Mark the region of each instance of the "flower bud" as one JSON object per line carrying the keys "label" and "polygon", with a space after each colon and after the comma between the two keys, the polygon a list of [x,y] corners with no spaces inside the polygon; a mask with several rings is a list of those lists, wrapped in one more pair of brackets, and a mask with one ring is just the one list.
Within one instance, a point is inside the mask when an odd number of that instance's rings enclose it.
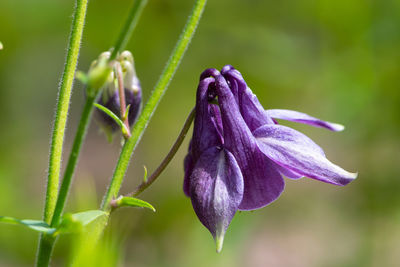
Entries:
{"label": "flower bud", "polygon": [[[136,119],[141,109],[141,105],[142,95],[140,83],[135,70],[133,56],[129,51],[124,51],[115,60],[121,67],[124,87],[125,101],[127,108],[129,125],[132,126]],[[102,92],[97,101],[97,103],[106,107],[123,120],[124,114],[121,114],[120,99],[118,87],[118,78],[115,70],[111,70],[105,79],[105,82],[102,88]],[[99,110],[95,110],[99,119],[102,127],[107,133],[111,133],[118,129],[119,127],[113,119],[103,112]],[[98,68],[100,62],[105,58],[106,62],[110,56],[110,52],[106,52],[101,54],[98,61],[93,63],[94,69]]]}
{"label": "flower bud", "polygon": [[89,70],[87,77],[87,94],[90,95],[96,94],[97,91],[104,86],[106,82],[110,82],[110,78],[111,67],[108,61],[110,57],[111,53],[108,51],[101,53],[98,58],[94,61],[92,63]]}

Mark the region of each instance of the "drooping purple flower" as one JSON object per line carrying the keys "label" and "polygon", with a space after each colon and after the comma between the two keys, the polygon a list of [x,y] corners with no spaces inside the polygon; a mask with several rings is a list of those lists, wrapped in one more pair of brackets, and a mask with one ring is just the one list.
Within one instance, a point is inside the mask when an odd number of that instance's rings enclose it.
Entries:
{"label": "drooping purple flower", "polygon": [[340,125],[323,121],[303,113],[289,110],[265,110],[247,85],[240,73],[228,64],[220,72],[215,69],[207,69],[202,74],[197,92],[196,107],[193,135],[184,164],[185,173],[184,182],[184,193],[191,198],[194,209],[199,219],[209,229],[217,243],[217,250],[221,251],[224,234],[237,210],[254,210],[265,206],[277,199],[284,189],[284,181],[282,175],[295,179],[306,177],[337,185],[345,185],[356,178],[357,174],[348,172],[328,160],[322,149],[310,139],[301,133],[285,126],[279,125],[275,119],[283,119],[307,124],[328,129],[334,131],[340,131],[345,128]]}

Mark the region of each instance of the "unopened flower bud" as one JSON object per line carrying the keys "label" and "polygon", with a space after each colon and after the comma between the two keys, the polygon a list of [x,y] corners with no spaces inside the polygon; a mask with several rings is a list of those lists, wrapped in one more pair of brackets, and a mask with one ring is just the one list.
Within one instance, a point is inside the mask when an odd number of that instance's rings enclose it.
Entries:
{"label": "unopened flower bud", "polygon": [[102,53],[97,57],[99,58],[92,62],[87,77],[87,94],[90,95],[96,94],[100,88],[102,88],[108,80],[110,80],[111,67],[108,61],[110,57],[111,53],[107,51]]}
{"label": "unopened flower bud", "polygon": [[[122,72],[125,100],[128,117],[129,126],[132,126],[136,119],[141,109],[141,105],[142,95],[140,83],[135,70],[133,56],[129,51],[124,51],[115,59],[115,64],[120,64]],[[102,92],[97,102],[97,103],[106,107],[123,120],[123,116],[127,114],[121,114],[120,100],[117,73],[115,73],[115,69],[112,69],[106,77],[106,81],[102,88]],[[98,116],[104,129],[108,132],[113,132],[119,128],[117,124],[113,119],[103,112],[97,109]],[[104,56],[108,61],[110,54],[106,52],[99,57],[100,62]]]}

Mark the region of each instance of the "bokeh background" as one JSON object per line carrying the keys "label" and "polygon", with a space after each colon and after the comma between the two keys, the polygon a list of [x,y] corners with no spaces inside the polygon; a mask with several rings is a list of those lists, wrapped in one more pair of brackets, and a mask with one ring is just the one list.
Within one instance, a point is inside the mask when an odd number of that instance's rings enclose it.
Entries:
{"label": "bokeh background", "polygon": [[[97,254],[89,257],[87,266],[295,266],[400,266],[400,87],[400,2],[391,0],[247,0],[210,0],[193,42],[134,155],[122,191],[128,194],[143,178],[143,164],[152,172],[170,148],[195,101],[195,92],[199,75],[207,67],[221,68],[224,64],[231,64],[241,71],[248,83],[266,108],[284,108],[302,111],[327,120],[342,123],[347,127],[344,132],[336,133],[293,123],[284,123],[305,133],[322,146],[331,160],[348,170],[360,172],[357,180],[342,188],[309,179],[287,180],[286,190],[278,200],[262,210],[238,213],[229,228],[222,253],[216,254],[212,237],[196,218],[189,199],[182,192],[183,162],[188,140],[159,180],[140,197],[156,206],[157,212],[137,209],[120,209],[113,217]],[[74,1],[32,0],[0,0],[0,39],[5,47],[0,53],[0,214],[22,218],[41,219],[50,137],[58,85],[62,70]],[[194,1],[182,0],[151,0],[146,8],[129,46],[135,57],[137,71],[142,84],[145,101],[156,82],[181,31]],[[116,162],[120,148],[119,136],[111,145],[93,122],[82,153],[67,209],[71,212],[97,208]],[[132,1],[90,0],[78,68],[86,71],[91,61],[113,44]],[[18,226],[0,225],[0,266],[33,266],[38,234]],[[65,146],[65,156],[69,151],[84,100],[83,86],[76,81],[73,93]],[[72,237],[62,237],[57,244],[54,257],[54,266],[64,266],[70,257]]]}

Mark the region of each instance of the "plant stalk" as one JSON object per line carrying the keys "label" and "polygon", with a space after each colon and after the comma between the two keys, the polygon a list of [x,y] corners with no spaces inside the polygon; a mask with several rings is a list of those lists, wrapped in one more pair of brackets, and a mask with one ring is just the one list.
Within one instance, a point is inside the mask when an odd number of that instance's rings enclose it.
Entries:
{"label": "plant stalk", "polygon": [[75,74],[84,24],[88,0],[77,0],[73,18],[72,27],[67,52],[65,68],[61,79],[58,98],[57,108],[55,118],[54,127],[52,133],[52,138],[49,161],[47,188],[44,215],[44,221],[50,224],[56,203],[58,191],[62,154],[63,144],[65,133],[66,124],[73,82]]}
{"label": "plant stalk", "polygon": [[66,168],[60,189],[55,209],[51,223],[51,227],[56,227],[60,221],[61,217],[70,188],[72,182],[72,178],[74,174],[77,164],[83,143],[86,136],[91,116],[93,112],[93,105],[96,100],[96,95],[92,96],[87,96],[75,137]]}
{"label": "plant stalk", "polygon": [[[50,151],[48,175],[44,213],[44,220],[50,225],[57,199],[62,155],[62,151],[66,125],[73,82],[75,74],[84,24],[88,1],[89,0],[76,0],[71,31],[64,70],[61,80],[60,85],[56,111]],[[45,238],[42,234],[40,243],[36,266],[48,266],[52,250],[52,246],[48,246],[48,244],[53,242],[47,242],[49,238]]]}
{"label": "plant stalk", "polygon": [[[72,25],[66,63],[61,82],[59,97],[54,127],[50,154],[49,175],[44,216],[44,220],[53,226],[57,225],[61,217],[72,180],[77,161],[80,153],[81,147],[85,138],[93,109],[93,104],[96,100],[96,96],[88,96],[85,105],[78,128],[59,194],[57,198],[63,141],[73,81],[75,73],[84,23],[88,0],[77,0]],[[114,59],[120,50],[124,49],[131,35],[148,0],[136,0],[131,10],[114,48],[110,60]],[[36,263],[38,267],[49,265],[52,252],[54,245],[56,239],[50,236],[41,235]]]}
{"label": "plant stalk", "polygon": [[114,67],[116,76],[117,77],[119,94],[120,106],[120,117],[126,126],[127,132],[128,133],[124,134],[124,138],[127,139],[131,136],[129,123],[128,116],[126,116],[126,108],[125,89],[123,79],[123,75],[121,66],[119,62],[116,62]]}
{"label": "plant stalk", "polygon": [[124,49],[130,38],[132,34],[132,33],[136,26],[142,12],[147,3],[147,0],[135,0],[131,9],[128,17],[119,35],[110,57],[110,61],[114,60],[119,52],[120,52]]}
{"label": "plant stalk", "polygon": [[135,191],[128,195],[136,196],[138,195],[145,190],[155,181],[168,165],[175,155],[184,140],[189,129],[192,123],[195,116],[195,109],[193,108],[186,120],[184,125],[175,142],[166,156],[159,166],[157,168],[150,176],[146,181],[144,181],[137,187]]}

